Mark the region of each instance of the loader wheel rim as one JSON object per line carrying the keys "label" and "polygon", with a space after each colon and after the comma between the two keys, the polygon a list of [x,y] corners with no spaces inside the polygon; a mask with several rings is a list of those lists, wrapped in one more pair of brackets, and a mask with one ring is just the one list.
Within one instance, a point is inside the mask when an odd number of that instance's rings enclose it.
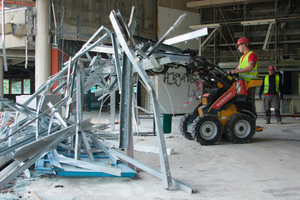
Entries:
{"label": "loader wheel rim", "polygon": [[246,120],[240,120],[235,124],[234,131],[236,135],[237,136],[241,138],[243,138],[249,135],[250,131],[251,131],[251,127],[250,123]]}
{"label": "loader wheel rim", "polygon": [[208,122],[204,122],[200,127],[199,131],[202,137],[207,140],[214,138],[218,131],[217,129],[217,125],[214,123],[210,121],[206,121]]}

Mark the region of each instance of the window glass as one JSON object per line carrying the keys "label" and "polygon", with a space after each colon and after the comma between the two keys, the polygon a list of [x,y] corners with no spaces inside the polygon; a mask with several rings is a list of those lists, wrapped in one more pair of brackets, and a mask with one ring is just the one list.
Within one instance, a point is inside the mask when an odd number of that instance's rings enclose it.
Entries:
{"label": "window glass", "polygon": [[9,79],[4,79],[3,84],[4,90],[4,94],[9,94],[10,90],[9,92]]}
{"label": "window glass", "polygon": [[11,81],[12,93],[10,94],[21,94],[22,92],[22,88],[21,79],[11,79]]}
{"label": "window glass", "polygon": [[23,88],[23,94],[30,94],[30,79],[24,79],[23,82],[24,80],[23,85],[24,83]]}

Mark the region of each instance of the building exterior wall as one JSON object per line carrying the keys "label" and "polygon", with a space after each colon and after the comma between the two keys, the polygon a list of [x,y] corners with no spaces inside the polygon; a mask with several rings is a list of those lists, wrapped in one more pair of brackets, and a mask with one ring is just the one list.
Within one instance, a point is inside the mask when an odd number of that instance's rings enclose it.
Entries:
{"label": "building exterior wall", "polygon": [[52,25],[52,31],[58,32],[61,38],[65,38],[82,40],[86,40],[102,25],[109,29],[112,29],[108,14],[113,10],[117,12],[120,11],[125,22],[128,23],[132,8],[134,5],[136,12],[136,21],[137,25],[135,34],[147,38],[156,39],[156,10],[157,8],[155,0],[148,1],[146,0],[137,1],[139,0],[125,1],[118,0],[110,1],[99,0],[97,1],[79,1],[67,0],[63,1],[59,0],[54,0],[55,18],[57,23],[56,30],[53,22]]}

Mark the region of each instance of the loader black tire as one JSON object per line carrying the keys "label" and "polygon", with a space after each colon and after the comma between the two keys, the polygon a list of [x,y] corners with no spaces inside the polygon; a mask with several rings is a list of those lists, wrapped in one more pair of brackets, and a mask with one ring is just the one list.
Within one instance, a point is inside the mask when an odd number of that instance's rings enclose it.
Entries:
{"label": "loader black tire", "polygon": [[231,116],[227,121],[225,125],[225,132],[227,136],[232,142],[241,144],[249,142],[253,137],[254,136],[256,127],[255,123],[255,119],[251,118],[248,114],[243,113],[239,113]]}
{"label": "loader black tire", "polygon": [[191,132],[194,137],[195,140],[202,145],[212,145],[214,144],[220,139],[222,131],[222,125],[220,121],[217,117],[210,114],[206,114],[199,116],[193,121],[192,128]]}
{"label": "loader black tire", "polygon": [[180,131],[183,136],[187,139],[190,140],[194,140],[194,139],[189,131],[188,133],[187,130],[187,124],[190,119],[191,115],[192,114],[188,113],[184,115],[181,119],[179,125]]}
{"label": "loader black tire", "polygon": [[151,69],[148,71],[147,69],[146,73],[147,71],[147,75],[152,76],[160,74],[165,74],[168,70],[170,67],[171,66],[165,65],[163,67],[162,65],[160,69]]}

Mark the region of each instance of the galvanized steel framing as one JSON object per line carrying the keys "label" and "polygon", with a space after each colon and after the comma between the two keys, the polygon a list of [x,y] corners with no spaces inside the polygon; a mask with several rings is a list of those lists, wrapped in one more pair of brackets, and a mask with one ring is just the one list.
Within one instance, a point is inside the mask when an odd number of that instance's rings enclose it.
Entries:
{"label": "galvanized steel framing", "polygon": [[[49,78],[28,100],[21,104],[5,99],[0,100],[16,112],[16,117],[22,115],[26,118],[20,121],[16,120],[12,129],[0,128],[0,145],[4,144],[4,148],[0,148],[0,157],[13,153],[14,162],[0,172],[0,188],[4,187],[43,156],[60,146],[68,148],[69,152],[74,152],[74,162],[78,161],[79,165],[86,165],[79,161],[83,150],[92,162],[94,159],[92,149],[92,144],[101,149],[117,164],[121,158],[161,179],[166,190],[174,185],[192,194],[194,189],[172,178],[166,149],[166,145],[160,117],[159,105],[154,88],[144,68],[143,63],[150,69],[157,67],[162,60],[161,53],[155,52],[162,44],[165,37],[146,53],[147,49],[137,49],[133,35],[135,28],[135,16],[133,7],[129,25],[125,24],[120,12],[111,11],[109,16],[115,33],[102,26],[94,34],[72,58],[64,64],[63,68],[55,75]],[[119,147],[132,150],[132,119],[133,91],[133,83],[132,76],[135,71],[145,84],[153,102],[154,117],[159,149],[161,172],[157,172],[128,156],[123,155],[115,151],[109,150],[92,134],[87,131],[93,125],[82,119],[83,102],[82,98],[83,94],[96,84],[100,85],[102,89],[102,94],[99,99],[103,99],[107,95],[112,95],[111,112],[115,113],[114,93],[118,88],[121,95],[120,114]],[[188,63],[190,57],[180,57],[170,54],[166,62],[179,62]],[[61,96],[61,100],[54,105],[50,102],[45,102],[46,97],[49,93],[54,95],[58,92]],[[35,99],[39,99],[36,110],[27,106]],[[178,18],[171,30],[178,26],[186,14]],[[107,58],[101,58],[101,52],[105,52],[110,56]],[[48,109],[42,111],[42,106],[48,104]],[[103,45],[106,41],[110,41],[112,46]],[[52,92],[51,88],[58,82],[58,86]],[[74,115],[74,122],[70,119],[72,111]],[[65,108],[65,114],[61,116],[62,108]],[[110,84],[105,80],[111,76]],[[114,124],[114,117],[111,117],[111,124]],[[120,172],[112,171],[115,176]],[[97,52],[96,55],[92,56],[91,52]],[[14,138],[10,144],[7,142]]]}

